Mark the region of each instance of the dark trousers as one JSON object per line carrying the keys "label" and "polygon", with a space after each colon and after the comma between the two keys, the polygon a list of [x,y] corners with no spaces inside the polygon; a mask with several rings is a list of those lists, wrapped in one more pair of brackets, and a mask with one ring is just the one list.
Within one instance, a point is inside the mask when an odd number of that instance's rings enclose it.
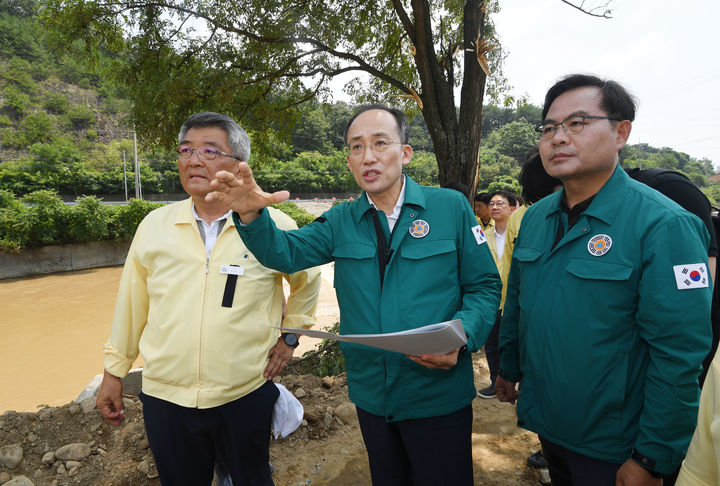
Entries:
{"label": "dark trousers", "polygon": [[373,486],[473,486],[473,478],[471,436],[472,422],[472,407],[468,406],[459,411],[443,416],[392,422],[387,422],[384,417],[375,415],[357,408],[359,423],[368,455]]}
{"label": "dark trousers", "polygon": [[491,382],[494,385],[498,374],[500,365],[499,342],[499,329],[502,316],[502,310],[499,310],[494,324],[484,345],[486,357],[490,373]]}
{"label": "dark trousers", "polygon": [[249,394],[224,405],[207,409],[187,408],[140,393],[148,439],[157,467],[162,486],[197,486],[210,485],[213,479],[213,469],[216,459],[226,466],[234,486],[273,486],[269,465],[269,448],[271,421],[274,404],[279,394],[277,387],[270,381]]}
{"label": "dark trousers", "polygon": [[549,471],[553,486],[615,486],[617,472],[622,465],[593,459],[569,450],[559,445],[540,437],[543,455],[548,463]]}

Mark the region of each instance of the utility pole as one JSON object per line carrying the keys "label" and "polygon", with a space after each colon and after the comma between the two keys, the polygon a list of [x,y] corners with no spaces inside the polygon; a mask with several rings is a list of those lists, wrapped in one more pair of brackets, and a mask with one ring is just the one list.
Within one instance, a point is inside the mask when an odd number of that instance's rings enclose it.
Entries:
{"label": "utility pole", "polygon": [[123,163],[124,183],[124,187],[125,199],[126,203],[128,199],[128,188],[127,181],[126,160],[126,154],[125,150],[122,151]]}
{"label": "utility pole", "polygon": [[137,142],[136,133],[134,130],[133,134],[134,142],[134,152],[135,174],[135,182],[136,186],[135,188],[136,194],[136,198],[142,199],[142,195],[141,178],[138,158],[137,149]]}

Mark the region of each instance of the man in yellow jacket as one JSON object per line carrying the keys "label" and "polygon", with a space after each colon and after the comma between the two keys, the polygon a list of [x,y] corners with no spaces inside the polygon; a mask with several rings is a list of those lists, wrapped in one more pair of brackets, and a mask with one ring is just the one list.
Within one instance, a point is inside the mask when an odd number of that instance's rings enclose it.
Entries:
{"label": "man in yellow jacket", "polygon": [[[189,116],[178,135],[178,168],[182,185],[191,198],[152,211],[139,225],[126,260],[119,288],[111,336],[105,346],[105,373],[96,403],[105,420],[118,426],[124,418],[121,380],[140,353],[145,363],[141,395],[146,429],[162,485],[211,485],[215,461],[225,464],[234,485],[273,485],[268,460],[272,410],[279,391],[271,381],[289,361],[297,344],[297,335],[280,333],[270,326],[307,327],[313,324],[320,278],[317,268],[286,275],[262,266],[246,248],[230,220],[231,213],[216,203],[204,201],[212,179],[219,170],[238,172],[238,161],[249,160],[250,144],[247,134],[235,121],[225,115],[205,112]],[[271,216],[284,230],[297,227],[292,219],[271,207]],[[291,290],[284,318],[282,279],[289,280]]]}
{"label": "man in yellow jacket", "polygon": [[486,231],[487,241],[503,284],[502,296],[495,322],[484,347],[489,369],[491,382],[489,386],[478,391],[478,396],[488,399],[496,397],[494,384],[499,370],[498,334],[506,290],[511,256],[514,244],[514,239],[507,239],[507,232],[509,220],[517,206],[517,199],[511,192],[501,190],[493,193],[488,204],[493,223]]}
{"label": "man in yellow jacket", "polygon": [[698,422],[685,459],[676,482],[676,486],[716,486],[720,484],[720,354],[715,354],[707,375],[701,394],[698,416]]}

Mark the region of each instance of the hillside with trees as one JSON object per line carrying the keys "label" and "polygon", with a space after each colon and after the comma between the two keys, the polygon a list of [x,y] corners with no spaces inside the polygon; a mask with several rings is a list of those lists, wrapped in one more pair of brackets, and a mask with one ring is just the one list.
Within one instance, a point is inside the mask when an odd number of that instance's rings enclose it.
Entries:
{"label": "hillside with trees", "polygon": [[[19,198],[40,190],[57,193],[67,200],[92,195],[107,199],[124,199],[126,174],[129,197],[135,194],[135,176],[133,166],[133,109],[140,100],[133,99],[134,92],[116,78],[116,74],[127,61],[109,49],[96,51],[90,64],[81,40],[59,51],[51,31],[36,14],[37,3],[32,0],[15,0],[0,3],[0,188]],[[346,166],[342,135],[345,123],[353,111],[353,105],[343,102],[329,103],[311,99],[297,107],[295,120],[289,130],[283,128],[279,119],[275,126],[247,127],[253,141],[253,154],[250,161],[262,186],[270,190],[288,189],[293,197],[323,195],[350,196],[359,192]],[[519,190],[516,179],[526,153],[538,143],[534,129],[540,118],[540,109],[527,103],[511,107],[484,106],[477,190],[504,188]],[[157,194],[162,199],[182,191],[176,169],[176,157],[172,148],[140,132],[139,165],[143,195]],[[720,196],[720,187],[710,186],[707,177],[714,172],[710,160],[696,160],[681,152],[640,144],[625,148],[621,154],[623,165],[670,168],[684,172],[716,201]],[[416,153],[406,172],[422,184],[439,185],[440,176],[433,141],[423,117],[411,109],[411,143]]]}

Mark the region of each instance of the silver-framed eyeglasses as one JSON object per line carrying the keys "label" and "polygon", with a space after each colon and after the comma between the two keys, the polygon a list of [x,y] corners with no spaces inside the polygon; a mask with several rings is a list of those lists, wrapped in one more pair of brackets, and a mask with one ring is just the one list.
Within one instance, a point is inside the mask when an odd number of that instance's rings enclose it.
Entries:
{"label": "silver-framed eyeglasses", "polygon": [[183,160],[187,160],[191,158],[194,151],[200,160],[215,160],[219,155],[226,156],[242,161],[242,159],[236,156],[219,150],[210,146],[202,146],[197,148],[193,148],[187,145],[181,145],[176,150],[179,155],[179,158]]}
{"label": "silver-framed eyeglasses", "polygon": [[496,207],[500,208],[505,206],[509,204],[509,203],[502,201],[491,201],[488,203],[488,207]]}
{"label": "silver-framed eyeglasses", "polygon": [[542,124],[535,128],[535,129],[540,135],[541,140],[551,140],[555,135],[559,127],[562,126],[564,132],[572,135],[576,135],[582,132],[585,126],[591,123],[587,120],[594,120],[605,119],[615,121],[622,121],[619,119],[614,117],[604,116],[582,115],[573,115],[558,123],[547,122]]}
{"label": "silver-framed eyeglasses", "polygon": [[377,138],[366,144],[365,142],[355,141],[351,142],[347,148],[351,157],[357,157],[361,156],[365,153],[365,149],[369,146],[373,153],[377,154],[385,152],[392,144],[402,143],[398,141],[385,138]]}

